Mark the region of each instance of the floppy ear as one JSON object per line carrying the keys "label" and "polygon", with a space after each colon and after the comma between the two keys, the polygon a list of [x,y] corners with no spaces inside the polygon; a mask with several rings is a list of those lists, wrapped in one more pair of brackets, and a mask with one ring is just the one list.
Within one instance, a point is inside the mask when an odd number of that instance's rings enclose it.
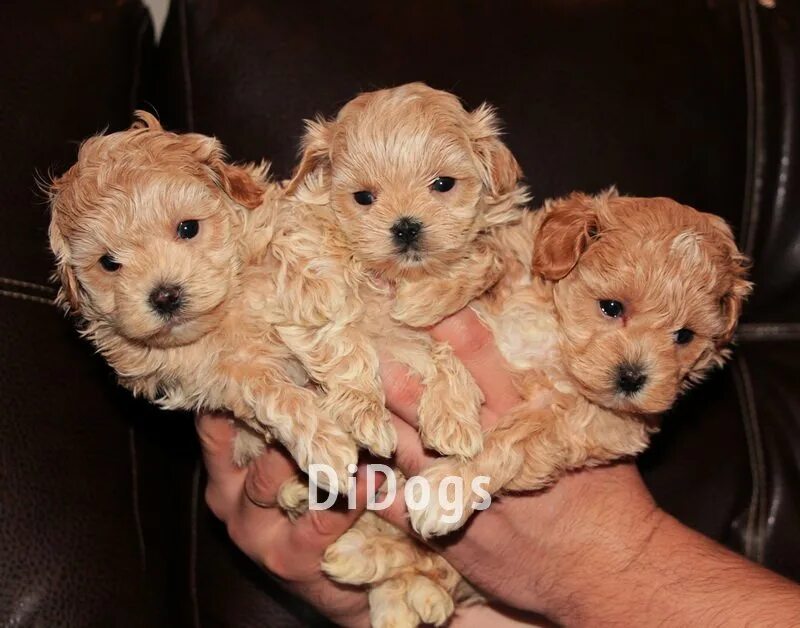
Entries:
{"label": "floppy ear", "polygon": [[130,128],[133,130],[143,129],[157,131],[162,131],[163,129],[157,118],[152,114],[143,110],[136,110],[134,113],[134,120]]}
{"label": "floppy ear", "polygon": [[721,272],[728,274],[730,278],[730,286],[720,301],[720,305],[725,326],[722,334],[717,342],[717,346],[724,346],[730,342],[736,329],[744,302],[751,293],[754,285],[747,279],[751,263],[749,259],[739,251],[730,227],[724,219],[712,214],[707,214],[712,231],[712,236],[725,255]]}
{"label": "floppy ear", "polygon": [[199,134],[191,134],[177,135],[199,163],[205,166],[212,182],[236,203],[248,209],[254,209],[261,204],[266,187],[266,182],[255,173],[260,170],[229,163],[227,156],[220,142],[215,138]]}
{"label": "floppy ear", "polygon": [[551,281],[560,280],[571,271],[597,231],[597,214],[592,198],[582,193],[574,193],[567,197],[546,203],[534,243],[533,268],[534,272]]}
{"label": "floppy ear", "polygon": [[305,132],[301,144],[301,155],[300,162],[296,168],[286,188],[287,193],[293,193],[311,173],[321,167],[329,167],[333,126],[335,122],[317,118],[316,120],[305,120]]}
{"label": "floppy ear", "polygon": [[56,304],[68,312],[79,313],[81,291],[79,283],[69,261],[69,246],[57,224],[55,198],[60,180],[55,180],[51,187],[51,221],[49,227],[49,237],[50,247],[56,259],[56,269],[52,279],[57,281],[59,286],[56,298]]}
{"label": "floppy ear", "polygon": [[522,171],[514,156],[500,138],[500,122],[493,108],[485,102],[469,115],[471,119],[471,126],[470,137],[478,162],[481,172],[481,176],[485,187],[496,200],[514,191],[519,183],[522,176]]}

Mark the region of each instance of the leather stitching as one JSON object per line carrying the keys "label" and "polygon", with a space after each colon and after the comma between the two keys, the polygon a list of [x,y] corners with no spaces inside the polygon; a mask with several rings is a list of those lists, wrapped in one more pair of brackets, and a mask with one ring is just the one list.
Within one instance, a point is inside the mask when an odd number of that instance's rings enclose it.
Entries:
{"label": "leather stitching", "polygon": [[748,511],[746,528],[744,532],[745,554],[750,558],[758,562],[763,562],[764,554],[766,514],[767,510],[766,499],[767,492],[765,467],[760,429],[751,376],[745,359],[740,353],[735,363],[735,381],[743,416],[752,478],[752,491]]}
{"label": "leather stitching", "polygon": [[54,300],[38,296],[12,291],[4,290],[0,289],[0,296],[10,298],[53,306],[55,305]]}
{"label": "leather stitching", "polygon": [[737,341],[748,341],[752,342],[763,341],[792,340],[800,340],[800,323],[746,323],[739,326],[736,335]]}
{"label": "leather stitching", "polygon": [[4,284],[10,286],[25,288],[54,295],[56,293],[56,289],[52,287],[30,282],[4,277],[0,277],[0,284]]}

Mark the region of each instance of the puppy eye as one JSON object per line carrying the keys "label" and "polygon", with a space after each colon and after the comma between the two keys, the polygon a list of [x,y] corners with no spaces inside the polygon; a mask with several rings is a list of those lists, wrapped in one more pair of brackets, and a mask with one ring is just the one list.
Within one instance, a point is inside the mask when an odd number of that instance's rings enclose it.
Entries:
{"label": "puppy eye", "polygon": [[101,265],[106,271],[110,272],[114,272],[118,270],[122,265],[116,261],[110,256],[111,255],[106,254],[100,257],[99,261]]}
{"label": "puppy eye", "polygon": [[181,221],[177,226],[176,233],[180,239],[192,239],[199,233],[199,221],[195,219]]}
{"label": "puppy eye", "polygon": [[687,344],[693,340],[695,333],[693,330],[686,328],[681,328],[673,334],[675,342],[680,345]]}
{"label": "puppy eye", "polygon": [[604,315],[611,318],[617,318],[623,315],[624,311],[624,307],[621,302],[614,300],[600,300],[599,303],[600,308]]}
{"label": "puppy eye", "polygon": [[446,177],[439,177],[434,180],[431,185],[431,189],[437,192],[446,192],[450,190],[454,187],[455,183],[455,178],[444,176]]}
{"label": "puppy eye", "polygon": [[352,194],[355,200],[359,205],[363,205],[365,206],[373,204],[375,201],[375,197],[372,192],[366,191],[359,191]]}

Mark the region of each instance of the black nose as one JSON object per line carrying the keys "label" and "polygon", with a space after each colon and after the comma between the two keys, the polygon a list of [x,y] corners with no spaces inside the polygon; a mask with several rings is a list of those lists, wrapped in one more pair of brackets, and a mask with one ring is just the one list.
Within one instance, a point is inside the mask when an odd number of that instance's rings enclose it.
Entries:
{"label": "black nose", "polygon": [[405,250],[415,243],[416,243],[422,230],[423,226],[421,222],[415,219],[406,217],[402,217],[393,224],[390,230],[395,244]]}
{"label": "black nose", "polygon": [[182,306],[182,293],[179,286],[171,285],[162,285],[155,288],[151,293],[149,299],[150,303],[154,310],[161,314],[172,314]]}
{"label": "black nose", "polygon": [[619,366],[617,374],[617,386],[620,391],[628,395],[636,393],[643,387],[647,380],[647,376],[640,365],[626,363]]}

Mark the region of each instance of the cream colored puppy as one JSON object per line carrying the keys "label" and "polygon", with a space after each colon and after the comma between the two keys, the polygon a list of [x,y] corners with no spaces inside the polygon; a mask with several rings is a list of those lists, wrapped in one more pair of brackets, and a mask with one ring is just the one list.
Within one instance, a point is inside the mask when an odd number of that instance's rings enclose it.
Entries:
{"label": "cream colored puppy", "polygon": [[[345,430],[330,417],[318,393],[308,388],[310,382],[301,362],[281,339],[282,328],[299,322],[318,328],[331,324],[331,312],[353,293],[347,287],[358,282],[331,261],[316,255],[316,242],[310,259],[298,255],[310,241],[282,221],[280,189],[266,181],[266,168],[226,164],[220,144],[212,138],[194,134],[179,135],[165,132],[151,115],[139,111],[137,121],[128,131],[90,138],[81,147],[76,165],[52,184],[50,242],[57,261],[60,302],[80,318],[83,332],[117,372],[122,385],[168,409],[229,409],[261,438],[239,438],[236,455],[241,463],[257,452],[266,437],[281,441],[304,470],[312,463],[329,465],[337,474],[329,489],[346,491],[349,466],[357,461],[357,447]],[[347,321],[336,322],[337,329],[347,333]],[[315,298],[302,298],[312,290]]]}
{"label": "cream colored puppy", "polygon": [[[453,95],[416,83],[360,95],[345,105],[335,119],[309,121],[300,164],[286,190],[300,214],[307,211],[324,218],[349,247],[350,261],[378,288],[366,328],[380,350],[406,366],[425,386],[419,407],[419,426],[423,443],[441,452],[452,451],[465,460],[475,454],[480,437],[478,420],[479,393],[448,345],[434,344],[427,334],[410,328],[432,324],[467,305],[501,277],[504,260],[494,231],[520,221],[528,198],[517,162],[500,138],[498,119],[486,104],[469,113]],[[474,596],[469,588],[447,562],[368,512],[326,554],[323,569],[337,581],[355,585],[369,584],[372,622],[377,626],[414,626],[421,622],[442,625],[454,610],[453,596],[462,601]]]}
{"label": "cream colored puppy", "polygon": [[[678,395],[725,361],[744,298],[752,291],[746,278],[747,260],[736,248],[729,226],[721,219],[664,198],[624,198],[611,191],[595,197],[578,194],[548,203],[542,211],[526,216],[523,226],[502,233],[510,255],[509,272],[493,291],[477,301],[474,307],[493,332],[499,348],[518,373],[519,389],[527,401],[509,414],[486,436],[484,451],[472,460],[441,459],[424,472],[434,494],[446,476],[462,476],[468,488],[473,477],[486,476],[489,492],[537,490],[551,484],[569,470],[602,464],[643,451],[659,425],[659,415],[671,407]],[[480,497],[467,490],[463,496],[463,517],[448,522],[443,516],[450,514],[437,503],[410,513],[413,527],[424,537],[447,534],[465,523]]]}

